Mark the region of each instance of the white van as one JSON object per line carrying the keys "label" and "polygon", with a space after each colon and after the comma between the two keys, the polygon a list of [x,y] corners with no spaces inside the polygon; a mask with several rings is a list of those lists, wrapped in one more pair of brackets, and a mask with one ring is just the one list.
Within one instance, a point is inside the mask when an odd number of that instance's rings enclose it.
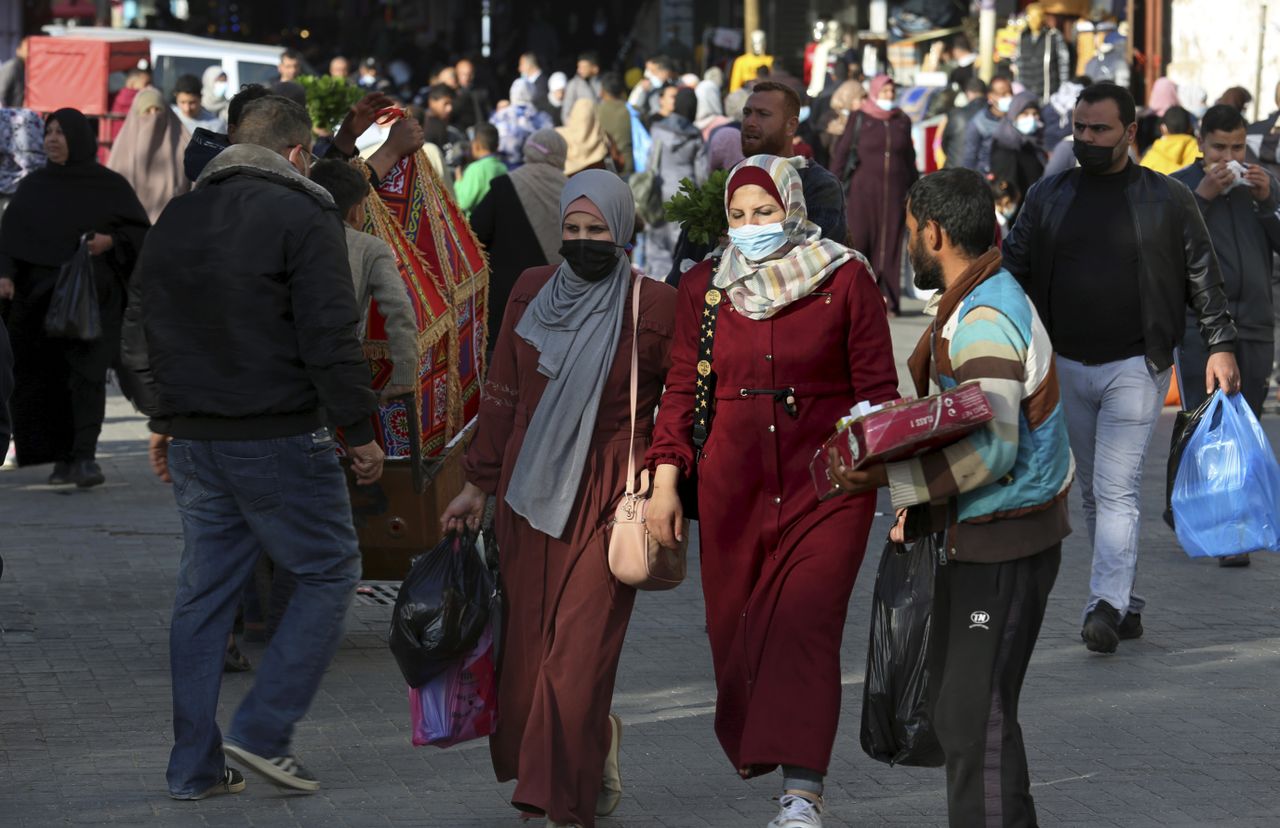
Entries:
{"label": "white van", "polygon": [[[170,97],[177,78],[187,73],[201,79],[208,66],[220,64],[227,77],[228,98],[246,84],[256,83],[270,85],[278,80],[278,63],[284,47],[220,40],[170,32],[139,29],[120,29],[101,27],[49,25],[42,28],[46,35],[94,39],[128,40],[145,39],[150,41],[153,70],[153,85]],[[110,85],[114,90],[122,86],[122,80],[113,77]],[[303,73],[311,73],[311,68],[303,61]]]}

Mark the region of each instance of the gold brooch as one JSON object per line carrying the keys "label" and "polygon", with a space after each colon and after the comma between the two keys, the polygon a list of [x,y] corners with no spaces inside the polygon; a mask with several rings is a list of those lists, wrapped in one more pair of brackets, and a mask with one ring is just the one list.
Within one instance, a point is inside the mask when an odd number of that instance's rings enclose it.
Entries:
{"label": "gold brooch", "polygon": [[722,296],[719,290],[715,289],[709,289],[704,296],[705,303],[712,306],[720,304]]}
{"label": "gold brooch", "polygon": [[711,373],[712,369],[711,363],[707,360],[700,360],[697,364],[696,368],[699,375],[706,377]]}

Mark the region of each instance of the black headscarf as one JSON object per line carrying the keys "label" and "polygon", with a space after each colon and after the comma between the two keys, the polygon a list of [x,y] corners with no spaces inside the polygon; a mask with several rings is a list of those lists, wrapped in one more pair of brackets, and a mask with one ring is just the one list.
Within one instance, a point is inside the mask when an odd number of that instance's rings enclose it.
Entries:
{"label": "black headscarf", "polygon": [[70,108],[57,110],[46,120],[46,131],[55,120],[64,132],[68,148],[68,158],[65,164],[50,163],[23,179],[0,223],[0,254],[16,260],[49,267],[59,266],[74,256],[82,234],[95,232],[112,235],[117,240],[111,258],[128,276],[149,223],[147,214],[126,179],[98,163],[96,157],[96,141],[88,119],[79,111]]}

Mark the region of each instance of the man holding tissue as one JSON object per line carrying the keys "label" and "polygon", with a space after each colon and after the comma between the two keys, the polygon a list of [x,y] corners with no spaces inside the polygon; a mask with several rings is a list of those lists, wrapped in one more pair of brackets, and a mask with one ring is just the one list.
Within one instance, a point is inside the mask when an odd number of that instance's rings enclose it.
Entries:
{"label": "man holding tissue", "polygon": [[1017,717],[1020,690],[1059,567],[1062,539],[1070,532],[1066,497],[1074,471],[1049,337],[1035,309],[994,248],[995,210],[989,186],[977,172],[955,167],[922,178],[910,189],[907,210],[911,260],[918,288],[938,290],[926,311],[936,316],[908,361],[918,396],[928,395],[930,379],[944,391],[970,379],[979,381],[995,416],[986,426],[948,447],[901,462],[850,470],[832,453],[830,476],[839,488],[856,493],[887,485],[900,518],[892,539],[944,529],[946,560],[936,571],[930,663],[930,715],[946,759],[950,826],[1036,824],[1025,753]]}

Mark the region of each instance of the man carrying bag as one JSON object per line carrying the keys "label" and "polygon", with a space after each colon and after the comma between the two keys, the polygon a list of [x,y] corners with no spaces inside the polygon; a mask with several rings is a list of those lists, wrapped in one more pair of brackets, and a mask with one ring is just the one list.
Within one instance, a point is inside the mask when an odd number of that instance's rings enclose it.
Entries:
{"label": "man carrying bag", "polygon": [[1036,825],[1024,747],[1016,716],[1021,687],[1060,562],[1062,539],[1070,532],[1066,496],[1074,471],[1048,336],[1029,298],[1001,264],[1000,252],[991,246],[995,233],[994,202],[984,178],[969,169],[947,169],[918,180],[909,193],[907,219],[916,287],[938,291],[928,310],[937,316],[908,361],[918,394],[925,397],[931,379],[944,390],[978,379],[995,415],[984,428],[943,449],[902,462],[853,471],[832,458],[831,478],[840,488],[854,493],[889,485],[900,519],[891,537],[901,543],[907,507],[930,504],[947,519],[929,529],[946,529],[935,580],[929,667],[930,717],[945,756],[950,825]]}

